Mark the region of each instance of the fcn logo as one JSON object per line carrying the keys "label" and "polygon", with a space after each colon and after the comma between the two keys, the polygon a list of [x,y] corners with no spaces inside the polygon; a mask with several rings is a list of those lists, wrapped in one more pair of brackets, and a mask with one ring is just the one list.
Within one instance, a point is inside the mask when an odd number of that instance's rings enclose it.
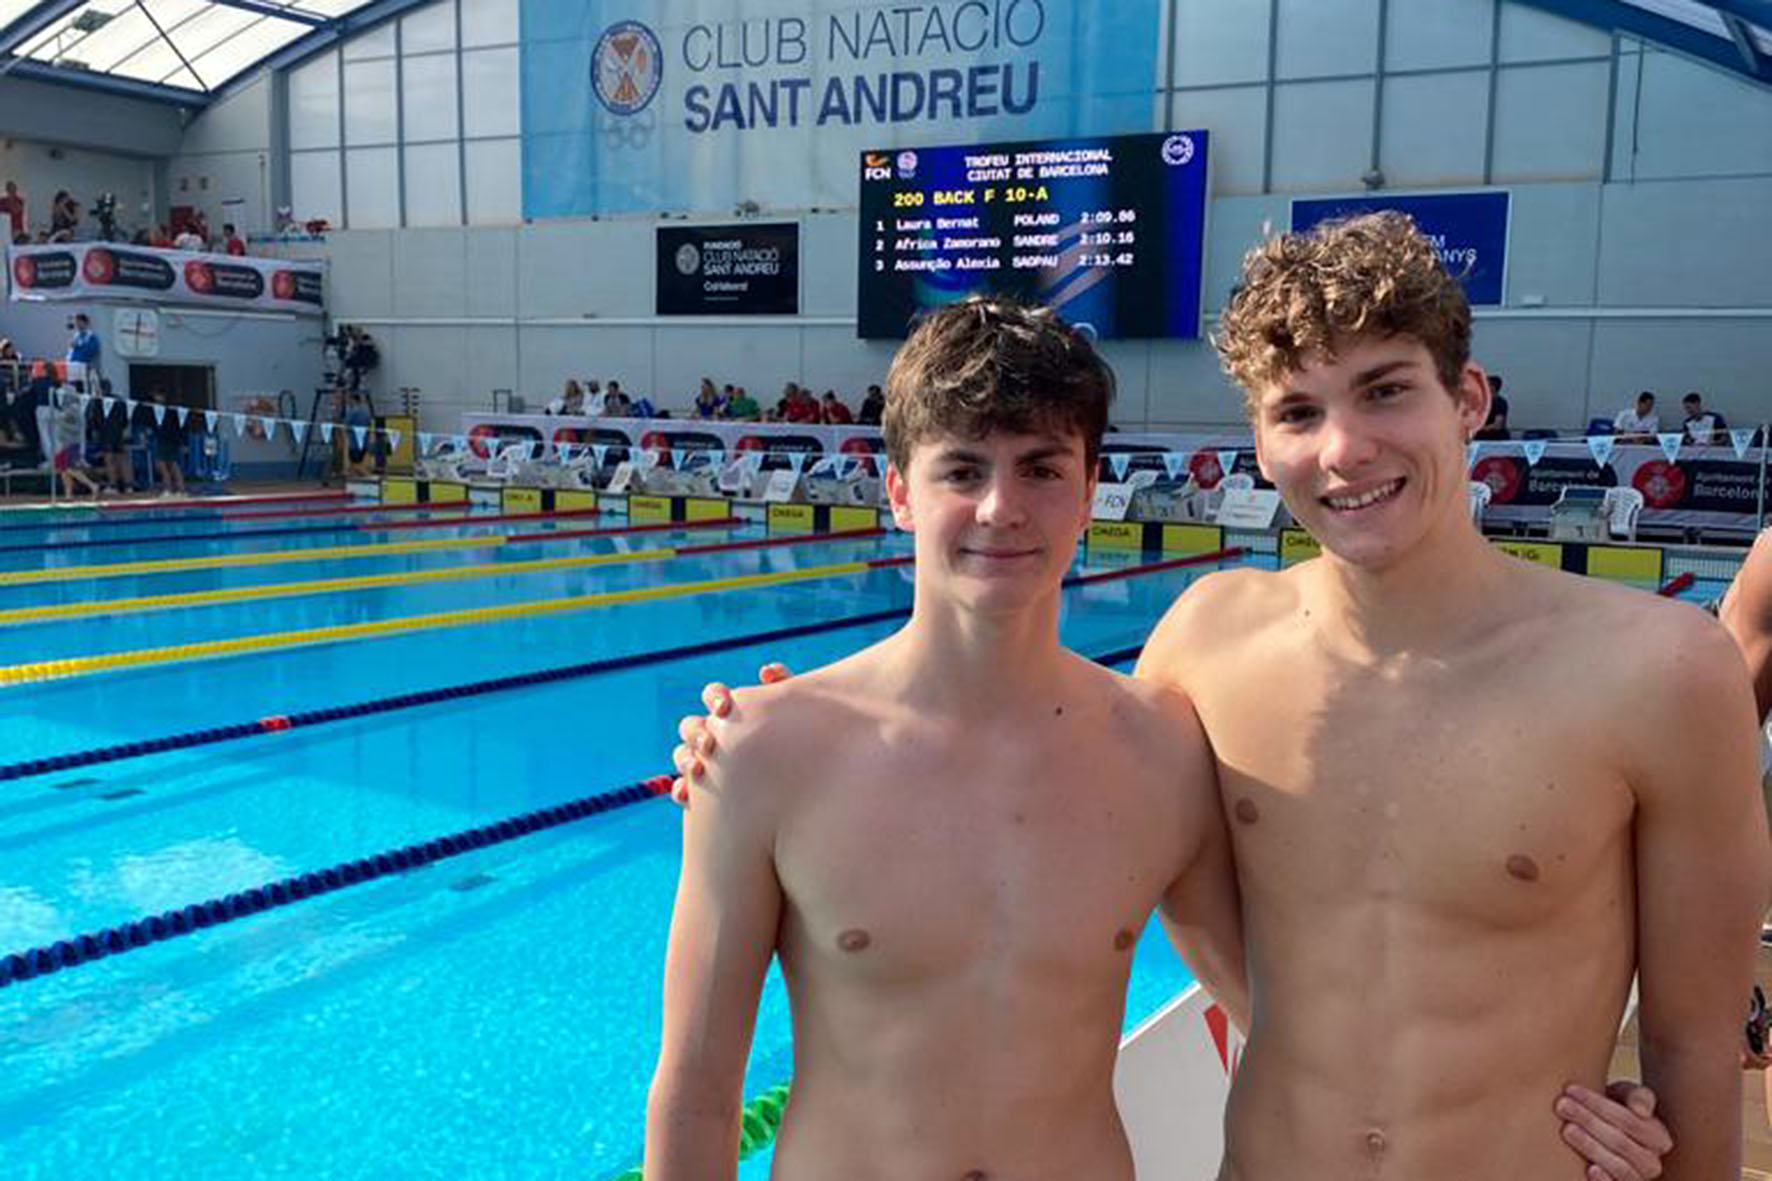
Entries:
{"label": "fcn logo", "polygon": [[647,26],[637,21],[625,20],[611,25],[601,35],[593,51],[590,68],[593,90],[604,107],[616,116],[631,116],[643,110],[658,92],[662,79],[662,52],[659,40]]}

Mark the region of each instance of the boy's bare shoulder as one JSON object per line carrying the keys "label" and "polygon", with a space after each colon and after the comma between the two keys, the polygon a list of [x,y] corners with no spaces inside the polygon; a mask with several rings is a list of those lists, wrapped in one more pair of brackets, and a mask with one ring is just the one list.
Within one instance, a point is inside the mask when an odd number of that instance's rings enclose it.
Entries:
{"label": "boy's bare shoulder", "polygon": [[1101,690],[1111,704],[1114,716],[1120,723],[1120,740],[1130,739],[1142,753],[1172,761],[1191,743],[1205,749],[1206,740],[1191,698],[1184,689],[1171,681],[1127,676],[1105,669],[1099,669]]}
{"label": "boy's bare shoulder", "polygon": [[1249,566],[1217,571],[1196,579],[1181,593],[1152,631],[1137,673],[1141,679],[1152,676],[1162,680],[1176,680],[1184,669],[1198,662],[1202,653],[1249,640],[1267,623],[1289,616],[1296,610],[1301,594],[1294,571],[1273,572]]}
{"label": "boy's bare shoulder", "polygon": [[808,768],[831,752],[854,740],[858,733],[871,726],[878,709],[868,693],[868,654],[864,651],[844,660],[773,685],[762,685],[735,690],[731,711],[723,718],[710,719],[709,727],[720,752],[711,765],[725,780],[782,784],[803,779]]}

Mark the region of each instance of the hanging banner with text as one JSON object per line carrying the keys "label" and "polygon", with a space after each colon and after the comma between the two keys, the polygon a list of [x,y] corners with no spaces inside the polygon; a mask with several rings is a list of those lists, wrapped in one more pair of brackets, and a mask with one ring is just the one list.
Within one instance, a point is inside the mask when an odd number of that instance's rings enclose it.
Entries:
{"label": "hanging banner with text", "polygon": [[1428,195],[1382,195],[1292,201],[1292,229],[1300,232],[1332,219],[1391,209],[1409,215],[1434,244],[1446,269],[1461,282],[1472,305],[1501,305],[1504,299],[1510,204],[1510,194],[1504,191]]}
{"label": "hanging banner with text", "polygon": [[247,310],[275,310],[317,315],[324,313],[324,264],[167,250],[102,242],[9,247],[9,270],[12,300],[121,300],[231,307]]}
{"label": "hanging banner with text", "polygon": [[787,207],[848,206],[856,201],[852,163],[864,149],[1149,131],[1163,39],[1160,0],[910,0],[587,0],[579,5],[520,0],[524,217],[535,219],[663,210],[726,210],[750,202]]}
{"label": "hanging banner with text", "polygon": [[798,312],[799,275],[798,262],[799,228],[797,223],[745,223],[716,226],[657,227],[656,308],[657,315],[712,315],[745,314],[793,315]]}

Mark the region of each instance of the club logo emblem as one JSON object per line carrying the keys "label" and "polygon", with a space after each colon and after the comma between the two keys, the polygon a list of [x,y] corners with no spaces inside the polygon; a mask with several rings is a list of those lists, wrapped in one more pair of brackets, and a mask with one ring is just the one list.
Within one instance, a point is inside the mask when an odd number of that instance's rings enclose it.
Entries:
{"label": "club logo emblem", "polygon": [[658,38],[647,26],[637,21],[625,20],[614,24],[604,31],[593,50],[590,67],[592,87],[598,99],[607,110],[618,116],[632,116],[645,109],[655,96],[662,82],[662,50]]}

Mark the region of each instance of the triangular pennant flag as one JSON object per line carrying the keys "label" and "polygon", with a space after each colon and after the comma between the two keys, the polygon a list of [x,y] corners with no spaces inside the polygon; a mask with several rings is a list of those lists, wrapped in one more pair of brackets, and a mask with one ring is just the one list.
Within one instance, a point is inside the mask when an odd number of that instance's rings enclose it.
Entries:
{"label": "triangular pennant flag", "polygon": [[351,430],[356,444],[359,448],[365,446],[367,437],[368,429],[365,425],[356,424],[351,426]]}
{"label": "triangular pennant flag", "polygon": [[269,416],[259,416],[259,422],[262,429],[263,429],[266,440],[271,440],[275,438],[277,426],[280,420]]}
{"label": "triangular pennant flag", "polygon": [[1743,459],[1754,435],[1754,428],[1731,428],[1729,434],[1735,455],[1739,459]]}
{"label": "triangular pennant flag", "polygon": [[640,469],[649,470],[659,467],[661,463],[661,455],[656,449],[646,449],[641,455],[639,463]]}
{"label": "triangular pennant flag", "polygon": [[710,462],[713,467],[720,468],[724,463],[725,451],[719,448],[709,449]]}
{"label": "triangular pennant flag", "polygon": [[428,454],[430,451],[435,437],[432,433],[420,431],[417,436],[421,453]]}
{"label": "triangular pennant flag", "polygon": [[209,432],[214,432],[219,415],[217,411],[213,410],[205,410],[204,413],[206,428]]}
{"label": "triangular pennant flag", "polygon": [[605,458],[608,449],[606,444],[592,444],[592,451],[595,465],[599,470],[604,466]]}
{"label": "triangular pennant flag", "polygon": [[402,435],[398,429],[386,429],[384,433],[386,434],[389,450],[397,449]]}
{"label": "triangular pennant flag", "polygon": [[1586,441],[1590,454],[1597,466],[1602,468],[1606,467],[1615,450],[1616,442],[1615,436],[1609,435],[1588,436]]}
{"label": "triangular pennant flag", "polygon": [[569,462],[571,455],[571,444],[567,442],[559,441],[554,442],[554,450],[558,461],[562,463]]}
{"label": "triangular pennant flag", "polygon": [[176,408],[176,419],[179,426],[187,426],[192,411],[187,407],[181,406]]}
{"label": "triangular pennant flag", "polygon": [[1681,433],[1673,432],[1665,432],[1657,434],[1657,440],[1669,464],[1676,462],[1681,449],[1683,435]]}
{"label": "triangular pennant flag", "polygon": [[1123,453],[1113,453],[1108,456],[1109,465],[1114,474],[1116,482],[1123,482],[1130,464],[1130,457]]}
{"label": "triangular pennant flag", "polygon": [[765,453],[758,451],[747,452],[744,458],[745,468],[749,475],[754,476],[760,472],[765,458]]}
{"label": "triangular pennant flag", "polygon": [[232,415],[237,436],[242,437],[245,435],[247,427],[247,415],[236,413]]}
{"label": "triangular pennant flag", "polygon": [[1548,440],[1540,438],[1523,440],[1521,445],[1529,466],[1535,466],[1544,457],[1548,444]]}
{"label": "triangular pennant flag", "polygon": [[796,476],[804,470],[806,455],[800,452],[793,452],[788,455],[789,462]]}
{"label": "triangular pennant flag", "polygon": [[1231,475],[1235,470],[1239,453],[1238,449],[1224,449],[1216,452],[1220,468],[1223,475]]}
{"label": "triangular pennant flag", "polygon": [[1167,452],[1162,455],[1166,473],[1171,480],[1177,480],[1186,466],[1185,458],[1181,454],[1174,452]]}
{"label": "triangular pennant flag", "polygon": [[162,403],[152,403],[152,409],[153,417],[157,426],[164,424],[165,419],[168,408]]}
{"label": "triangular pennant flag", "polygon": [[289,429],[295,441],[299,444],[304,441],[308,424],[299,420],[288,420]]}
{"label": "triangular pennant flag", "polygon": [[318,424],[320,435],[322,442],[329,445],[331,442],[334,426],[334,424],[328,421],[323,421]]}
{"label": "triangular pennant flag", "polygon": [[1481,455],[1482,447],[1482,441],[1473,439],[1467,443],[1467,469],[1474,467]]}
{"label": "triangular pennant flag", "polygon": [[101,398],[104,414],[108,417],[114,410],[116,399],[107,396]]}

